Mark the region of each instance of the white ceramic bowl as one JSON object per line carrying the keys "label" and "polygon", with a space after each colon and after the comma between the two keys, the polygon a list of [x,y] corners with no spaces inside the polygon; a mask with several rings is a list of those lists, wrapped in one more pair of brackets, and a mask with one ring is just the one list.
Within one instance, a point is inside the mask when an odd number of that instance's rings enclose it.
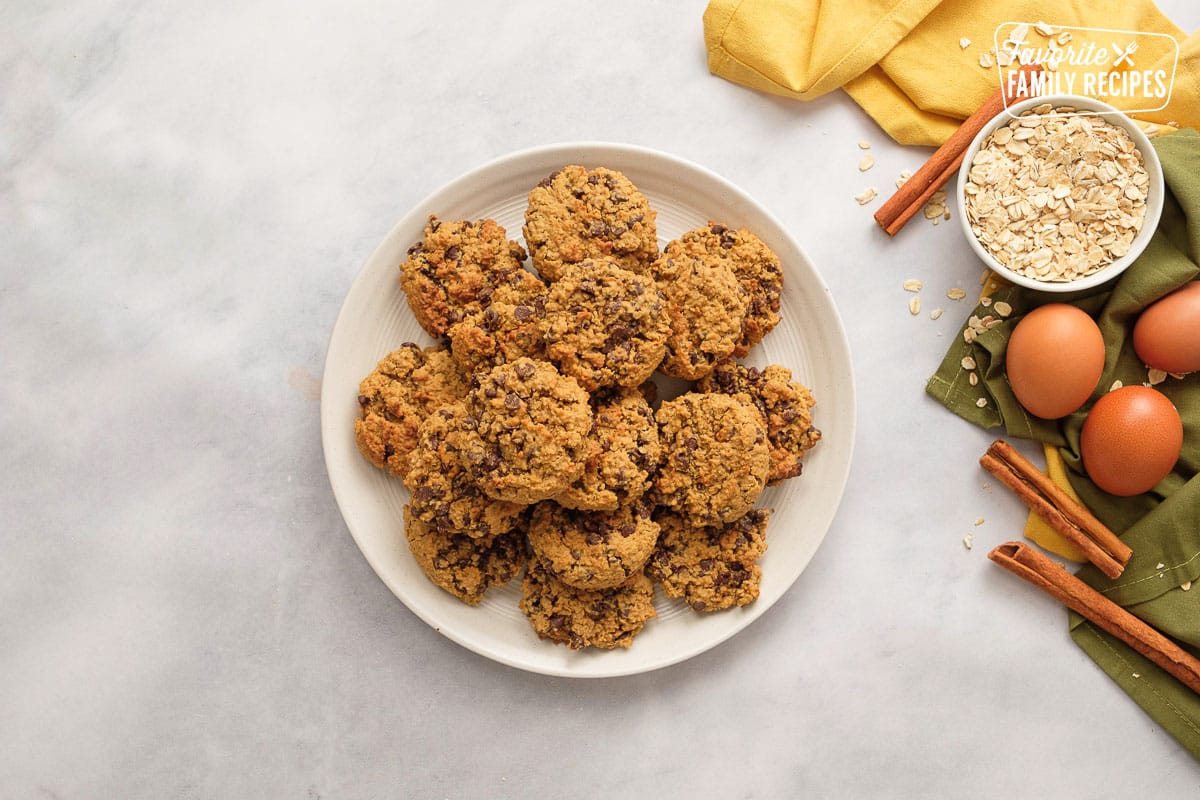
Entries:
{"label": "white ceramic bowl", "polygon": [[[1113,106],[1088,97],[1072,95],[1049,95],[1016,102],[992,119],[971,142],[958,173],[956,203],[961,226],[971,247],[990,269],[1013,284],[1040,291],[1056,293],[1072,293],[1096,287],[1113,280],[1132,264],[1145,248],[1157,227],[1163,207],[1164,187],[1161,165],[1152,144],[1134,121]],[[1028,110],[1047,103],[1057,107],[1067,106],[1083,111],[1096,111],[1108,122],[1127,131],[1142,156],[1150,179],[1147,194],[1145,215],[1142,226],[1125,255],[1093,273],[1071,281],[1042,281],[1016,272],[997,261],[974,235],[967,215],[965,190],[972,160],[992,132]]]}

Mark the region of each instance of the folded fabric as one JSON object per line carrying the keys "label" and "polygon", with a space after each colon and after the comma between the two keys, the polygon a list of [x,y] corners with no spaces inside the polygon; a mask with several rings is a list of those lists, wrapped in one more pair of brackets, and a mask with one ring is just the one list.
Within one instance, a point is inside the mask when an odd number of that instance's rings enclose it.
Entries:
{"label": "folded fabric", "polygon": [[[1009,334],[1025,313],[1058,297],[1010,286],[992,293],[992,307],[1004,300],[1014,309],[1010,316],[969,343],[959,335],[927,385],[927,392],[961,417],[986,428],[1003,427],[1008,436],[1035,440],[1055,446],[1065,465],[1070,483],[1092,512],[1134,550],[1121,578],[1110,580],[1089,564],[1076,573],[1089,584],[1200,656],[1200,373],[1168,378],[1155,386],[1175,404],[1185,424],[1184,450],[1172,473],[1149,492],[1126,499],[1106,494],[1087,478],[1080,456],[1079,433],[1090,405],[1117,381],[1127,385],[1148,382],[1148,371],[1132,349],[1131,330],[1139,312],[1157,299],[1200,276],[1200,134],[1187,130],[1155,139],[1168,191],[1161,223],[1148,248],[1116,282],[1069,301],[1094,316],[1105,339],[1105,369],[1095,393],[1083,408],[1062,420],[1048,421],[1027,415],[1013,396],[1005,375],[1004,356]],[[1071,637],[1140,705],[1200,760],[1200,698],[1126,645],[1073,614],[1070,618]],[[976,361],[979,381],[973,386],[961,360],[968,354]],[[972,312],[982,318],[992,312],[982,304]]]}
{"label": "folded fabric", "polygon": [[[704,14],[704,32],[710,72],[761,91],[808,101],[841,87],[894,139],[903,144],[939,145],[998,88],[997,71],[980,66],[980,56],[993,48],[996,28],[1007,21],[1046,21],[1057,27],[1097,28],[1165,34],[1181,43],[1176,69],[1174,47],[1138,60],[1137,70],[1163,68],[1176,74],[1170,104],[1162,110],[1137,114],[1139,120],[1176,127],[1200,127],[1200,32],[1188,38],[1148,0],[1011,0],[1002,4],[980,0],[843,0],[835,4],[818,0],[711,0]],[[1109,97],[1118,108],[1137,108],[1128,101]]]}

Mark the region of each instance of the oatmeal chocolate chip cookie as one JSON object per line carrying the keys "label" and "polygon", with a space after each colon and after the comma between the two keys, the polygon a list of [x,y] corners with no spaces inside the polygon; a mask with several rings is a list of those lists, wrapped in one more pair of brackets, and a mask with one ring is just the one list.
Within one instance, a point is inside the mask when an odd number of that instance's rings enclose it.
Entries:
{"label": "oatmeal chocolate chip cookie", "polygon": [[418,426],[436,408],[461,397],[467,386],[451,359],[449,351],[441,346],[422,348],[412,343],[406,343],[379,361],[374,371],[360,382],[358,398],[360,416],[354,423],[355,439],[360,452],[374,465],[403,479],[408,470],[410,452],[416,444]]}
{"label": "oatmeal chocolate chip cookie", "polygon": [[678,241],[681,248],[695,256],[713,263],[723,263],[729,267],[748,294],[749,302],[741,334],[733,355],[742,358],[778,324],[783,277],[782,267],[776,254],[752,233],[744,229],[734,229],[722,224],[710,222],[707,227],[697,228],[682,235]]}
{"label": "oatmeal chocolate chip cookie", "polygon": [[676,242],[671,242],[653,267],[654,276],[667,301],[666,308],[670,327],[664,359],[658,368],[665,374],[688,380],[697,380],[710,373],[716,363],[732,355],[741,339],[747,310],[749,306],[749,296],[729,267],[724,263],[707,261],[688,253]]}
{"label": "oatmeal chocolate chip cookie", "polygon": [[587,394],[574,379],[561,375],[551,363],[522,358],[476,375],[465,399],[467,414],[464,426],[460,459],[473,481],[490,497],[515,503],[530,504],[556,496],[576,481],[582,473],[588,452],[587,439],[594,419]]}
{"label": "oatmeal chocolate chip cookie", "polygon": [[699,525],[713,525],[737,519],[751,509],[765,487],[770,465],[770,457],[764,420],[756,408],[741,397],[691,392],[662,403],[657,413],[663,457],[654,488],[656,503],[676,510]]}
{"label": "oatmeal chocolate chip cookie", "polygon": [[767,483],[772,484],[801,474],[803,456],[821,439],[821,432],[813,426],[811,410],[816,403],[808,388],[792,379],[792,372],[784,366],[770,365],[762,369],[728,361],[718,364],[713,373],[697,383],[696,390],[703,392],[717,392],[733,395],[742,395],[758,408],[766,421],[771,454],[771,468]]}
{"label": "oatmeal chocolate chip cookie", "polygon": [[409,248],[407,259],[400,265],[400,282],[414,316],[425,331],[435,337],[440,337],[466,312],[480,308],[500,279],[522,268],[526,253],[517,242],[507,240],[505,229],[493,220],[443,222],[432,215],[424,232],[424,239]]}
{"label": "oatmeal chocolate chip cookie", "polygon": [[563,374],[572,376],[588,391],[614,385],[625,387],[636,386],[650,377],[663,358],[670,328],[663,311],[665,299],[652,278],[625,270],[609,259],[588,259],[581,262],[564,266],[547,294],[545,319],[542,326],[548,358],[557,364]]}
{"label": "oatmeal chocolate chip cookie", "polygon": [[628,179],[619,172],[601,167],[589,171],[584,166],[568,165],[545,178],[530,192],[523,231],[534,267],[543,278],[549,281],[557,280],[564,266],[590,258],[611,257],[624,268],[636,272],[643,272],[658,253],[655,214],[646,199]]}
{"label": "oatmeal chocolate chip cookie", "polygon": [[568,488],[553,498],[561,505],[572,509],[613,511],[642,497],[649,487],[661,455],[657,422],[641,388],[609,390],[592,397],[594,425],[589,437],[589,451],[582,476]]}
{"label": "oatmeal chocolate chip cookie", "polygon": [[651,520],[649,505],[627,506],[612,512],[576,511],[564,508],[552,501],[545,501],[534,507],[528,533],[528,543],[537,561],[563,583],[573,588],[594,590],[613,588],[640,572],[653,551],[658,535],[658,525]]}
{"label": "oatmeal chocolate chip cookie", "polygon": [[749,604],[759,596],[761,569],[755,562],[767,548],[765,537],[769,510],[753,509],[741,517],[724,525],[695,527],[676,512],[661,510],[654,515],[661,528],[659,541],[646,569],[646,574],[660,584],[668,597],[682,597],[695,611],[712,611]]}
{"label": "oatmeal chocolate chip cookie", "polygon": [[636,574],[625,583],[612,589],[596,590],[575,589],[562,583],[538,563],[529,563],[522,585],[522,598],[518,607],[526,614],[538,637],[565,644],[572,649],[591,647],[607,649],[629,646],[648,620],[655,617],[653,583],[642,573]]}
{"label": "oatmeal chocolate chip cookie", "polygon": [[517,526],[525,509],[524,505],[497,500],[483,493],[471,479],[462,463],[459,447],[467,412],[461,402],[443,406],[430,414],[419,428],[417,446],[410,452],[410,467],[404,481],[411,493],[411,513],[414,518],[443,534],[460,534],[475,538],[482,538],[508,532]]}
{"label": "oatmeal chocolate chip cookie", "polygon": [[545,360],[545,347],[540,325],[546,314],[546,286],[526,270],[518,270],[503,279],[491,294],[487,305],[466,313],[461,320],[451,325],[447,332],[454,361],[466,376],[524,357]]}
{"label": "oatmeal chocolate chip cookie", "polygon": [[516,531],[473,538],[464,534],[444,531],[429,525],[412,515],[410,508],[407,504],[404,508],[404,528],[410,550],[421,569],[433,583],[470,605],[477,605],[488,588],[504,585],[519,574],[526,560],[524,540],[521,533]]}

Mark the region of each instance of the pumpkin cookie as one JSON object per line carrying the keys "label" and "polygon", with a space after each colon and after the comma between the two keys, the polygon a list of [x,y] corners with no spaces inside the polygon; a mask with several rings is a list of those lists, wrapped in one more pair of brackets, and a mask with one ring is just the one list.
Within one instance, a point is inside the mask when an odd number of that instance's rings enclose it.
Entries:
{"label": "pumpkin cookie", "polygon": [[[613,511],[642,497],[649,488],[661,455],[657,422],[641,387],[634,389],[621,389],[605,392],[592,398],[594,425],[589,436],[589,451],[581,477],[553,499],[561,505],[572,509]],[[642,386],[655,386],[650,382]]]}
{"label": "pumpkin cookie", "polygon": [[651,520],[649,506],[627,506],[613,512],[575,511],[563,508],[553,501],[546,501],[534,507],[528,534],[529,545],[538,562],[566,585],[580,589],[605,589],[615,587],[641,571],[653,551],[658,535],[658,525]]}
{"label": "pumpkin cookie", "polygon": [[517,242],[507,240],[505,229],[493,220],[443,222],[432,215],[424,231],[424,239],[409,248],[407,259],[400,265],[400,282],[414,316],[425,331],[435,337],[442,337],[451,325],[468,312],[482,307],[491,291],[503,277],[523,268],[526,252]]}
{"label": "pumpkin cookie", "polygon": [[636,574],[625,583],[612,589],[598,590],[575,589],[564,584],[535,562],[529,565],[522,583],[522,598],[519,605],[539,637],[567,645],[571,649],[590,647],[609,649],[629,646],[648,620],[655,617],[653,583],[643,573]]}
{"label": "pumpkin cookie", "polygon": [[475,538],[482,538],[508,532],[517,525],[525,509],[523,505],[497,500],[485,494],[474,484],[462,463],[460,445],[467,412],[460,402],[438,408],[420,425],[417,444],[410,454],[410,468],[404,480],[411,493],[411,513],[414,518],[443,534],[460,534]]}
{"label": "pumpkin cookie", "polygon": [[561,375],[551,363],[522,358],[476,375],[465,399],[466,413],[460,458],[472,480],[491,497],[515,503],[530,504],[559,495],[581,476],[588,453],[587,438],[594,420],[587,393],[571,378]]}
{"label": "pumpkin cookie", "polygon": [[711,372],[716,363],[731,356],[741,340],[750,297],[730,268],[724,263],[707,261],[690,253],[678,242],[671,242],[653,267],[655,278],[667,301],[667,314],[670,327],[664,359],[659,368],[664,374],[688,380],[698,380]]}
{"label": "pumpkin cookie", "polygon": [[710,263],[719,263],[728,266],[747,293],[749,302],[741,333],[733,355],[742,358],[778,324],[783,277],[782,267],[776,254],[752,233],[744,229],[734,229],[722,224],[710,222],[708,226],[687,232],[677,240],[683,250]]}
{"label": "pumpkin cookie", "polygon": [[546,314],[542,325],[548,358],[557,364],[563,374],[572,376],[588,391],[614,385],[626,387],[640,385],[655,371],[664,356],[669,324],[663,312],[665,299],[652,279],[623,269],[610,259],[588,259],[576,264],[565,265],[550,288],[546,302]]}
{"label": "pumpkin cookie", "polygon": [[466,376],[524,357],[545,360],[545,347],[540,326],[546,312],[546,286],[528,271],[520,270],[509,275],[491,292],[487,306],[467,312],[461,320],[451,325],[447,332],[454,361]]}
{"label": "pumpkin cookie", "polygon": [[676,512],[661,510],[654,516],[661,528],[659,541],[646,569],[647,575],[660,584],[668,597],[682,597],[695,611],[712,611],[748,604],[759,597],[761,569],[755,562],[767,548],[765,537],[769,510],[754,509],[734,521],[717,526],[693,526]]}
{"label": "pumpkin cookie", "polygon": [[792,379],[792,373],[787,367],[770,365],[762,369],[744,366],[729,360],[717,365],[714,372],[699,382],[696,387],[698,391],[742,395],[758,408],[766,421],[771,454],[771,468],[768,478],[769,485],[801,474],[803,456],[821,439],[821,432],[813,426],[811,410],[816,402],[806,387]]}
{"label": "pumpkin cookie", "polygon": [[505,584],[518,575],[525,562],[525,549],[521,533],[515,531],[475,538],[459,533],[442,531],[417,519],[406,504],[404,508],[405,535],[414,558],[428,578],[435,584],[469,605],[477,605],[488,588]]}
{"label": "pumpkin cookie", "polygon": [[738,396],[690,392],[662,403],[657,413],[663,457],[654,488],[657,504],[677,510],[698,525],[713,525],[734,520],[749,511],[765,487],[770,465],[770,457],[764,420],[755,407]]}
{"label": "pumpkin cookie", "polygon": [[655,214],[646,199],[628,179],[619,172],[601,167],[589,171],[584,166],[568,165],[544,178],[529,194],[523,233],[535,268],[546,281],[557,281],[564,266],[590,258],[611,257],[622,267],[634,272],[644,272],[658,253]]}
{"label": "pumpkin cookie", "polygon": [[360,416],[354,423],[355,438],[359,451],[374,465],[403,479],[409,468],[409,452],[416,446],[418,425],[435,409],[462,396],[467,386],[451,359],[449,351],[441,346],[422,348],[412,343],[406,343],[378,362],[376,369],[360,383],[358,398]]}

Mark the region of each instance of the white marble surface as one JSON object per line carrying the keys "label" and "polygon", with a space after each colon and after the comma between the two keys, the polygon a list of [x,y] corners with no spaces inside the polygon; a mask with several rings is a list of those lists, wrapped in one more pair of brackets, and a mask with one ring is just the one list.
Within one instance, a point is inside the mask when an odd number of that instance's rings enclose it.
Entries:
{"label": "white marble surface", "polygon": [[[979,270],[955,227],[921,222],[889,242],[850,196],[922,163],[928,151],[895,146],[842,94],[804,105],[758,94],[707,74],[701,36],[702,2],[280,2],[153,3],[100,0],[87,3],[4,3],[0,31],[0,499],[0,796],[13,798],[715,796],[744,797],[1023,797],[1195,797],[1200,768],[1068,640],[1063,610],[986,561],[988,548],[1018,535],[1024,516],[1012,496],[986,489],[975,459],[991,439],[928,400],[922,389],[967,308],[938,298],[953,284],[972,290]],[[668,151],[703,164],[743,187],[780,218],[819,266],[843,314],[853,352],[860,411],[855,461],[840,513],[815,559],[784,599],[736,638],[684,664],[631,678],[581,682],[518,672],[466,651],[427,627],[388,592],[356,549],[332,497],[322,458],[317,401],[326,342],[344,293],[371,251],[404,212],[442,183],[492,158],[531,145],[585,139],[626,142]],[[903,279],[923,278],[926,307],[947,306],[940,321],[909,316]],[[1200,7],[1187,0],[1159,3],[1187,31],[1200,27]],[[857,170],[859,139],[871,141],[878,166],[864,177]]]}

